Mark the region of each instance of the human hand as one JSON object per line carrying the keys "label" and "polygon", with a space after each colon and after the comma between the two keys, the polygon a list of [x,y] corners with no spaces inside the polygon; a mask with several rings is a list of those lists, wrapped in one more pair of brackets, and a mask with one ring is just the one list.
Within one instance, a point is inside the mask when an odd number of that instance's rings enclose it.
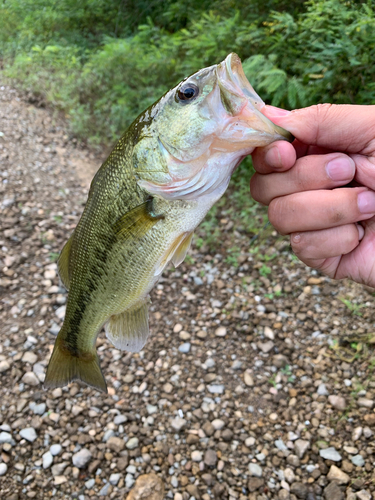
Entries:
{"label": "human hand", "polygon": [[[292,144],[280,141],[263,148],[256,149],[252,156],[256,173],[251,180],[251,193],[254,199],[269,206],[269,218],[274,227],[282,234],[290,234],[293,251],[306,264],[336,279],[348,278],[375,288],[375,106],[334,105],[324,104],[289,112],[268,106],[263,110],[266,116],[295,135],[296,139]],[[357,187],[342,187],[352,183]]]}

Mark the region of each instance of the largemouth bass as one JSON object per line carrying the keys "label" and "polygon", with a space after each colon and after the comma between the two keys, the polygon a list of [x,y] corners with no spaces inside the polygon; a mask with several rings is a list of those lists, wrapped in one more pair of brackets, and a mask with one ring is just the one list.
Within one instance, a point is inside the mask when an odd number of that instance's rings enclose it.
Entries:
{"label": "largemouth bass", "polygon": [[256,148],[281,139],[293,141],[292,135],[274,124],[260,112],[264,104],[245,77],[239,57],[232,53],[221,63],[201,70],[184,80],[138,117],[120,139],[93,179],[84,211],[75,231],[65,245],[58,260],[59,275],[65,287],[69,290],[65,319],[57,338],[47,371],[44,386],[48,388],[63,386],[76,379],[101,391],[106,391],[106,383],[100,368],[95,345],[97,336],[104,324],[107,337],[116,348],[136,352],[143,348],[149,335],[148,316],[149,293],[168,263],[178,266],[184,259],[191,243],[193,232],[211,207],[225,192],[232,174],[243,158]]}

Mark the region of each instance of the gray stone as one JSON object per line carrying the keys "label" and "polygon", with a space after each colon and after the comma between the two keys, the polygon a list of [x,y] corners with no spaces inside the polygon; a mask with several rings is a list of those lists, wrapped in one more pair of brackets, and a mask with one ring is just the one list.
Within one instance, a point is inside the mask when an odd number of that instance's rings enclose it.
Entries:
{"label": "gray stone", "polygon": [[329,483],[329,484],[324,490],[324,496],[325,500],[344,500],[345,496],[343,492],[335,481],[333,481]]}
{"label": "gray stone", "polygon": [[361,397],[362,398],[358,398],[357,402],[358,406],[368,408],[370,409],[373,408],[374,404],[374,400],[371,400],[367,398]]}
{"label": "gray stone", "polygon": [[30,428],[25,428],[20,431],[20,436],[30,442],[34,442],[37,438],[37,435],[35,429],[32,427],[28,427]]}
{"label": "gray stone", "polygon": [[350,458],[353,465],[360,467],[363,467],[365,465],[365,461],[361,455],[359,454]]}
{"label": "gray stone", "polygon": [[0,444],[8,443],[11,444],[13,440],[11,434],[7,432],[1,432],[0,435]]}
{"label": "gray stone", "polygon": [[298,458],[302,459],[305,453],[310,446],[310,442],[305,440],[299,439],[295,441],[294,446],[295,452],[298,457]]}
{"label": "gray stone", "polygon": [[112,473],[109,478],[109,480],[110,484],[115,485],[118,483],[121,477],[121,474],[119,473]]}
{"label": "gray stone", "polygon": [[181,344],[178,349],[180,353],[189,353],[191,348],[191,344],[188,342]]}
{"label": "gray stone", "polygon": [[56,456],[60,454],[62,450],[62,446],[59,444],[54,444],[50,446],[50,451],[52,455],[52,456]]}
{"label": "gray stone", "polygon": [[322,449],[319,452],[319,453],[321,457],[327,460],[331,460],[337,462],[342,460],[342,457],[337,451],[334,447],[328,447],[330,448]]}
{"label": "gray stone", "polygon": [[288,449],[284,442],[282,442],[284,441],[280,439],[275,441],[275,445],[278,449],[282,451],[286,451]]}
{"label": "gray stone", "polygon": [[290,484],[292,484],[295,480],[295,475],[294,471],[290,468],[286,468],[284,471],[285,480]]}
{"label": "gray stone", "polygon": [[22,357],[22,361],[25,362],[32,364],[32,365],[35,364],[38,359],[38,357],[35,353],[31,351],[26,351]]}
{"label": "gray stone", "polygon": [[127,441],[126,446],[128,449],[132,450],[138,447],[139,443],[139,439],[136,437],[132,437]]}
{"label": "gray stone", "polygon": [[0,463],[0,476],[1,476],[5,475],[8,469],[7,465],[4,463]]}
{"label": "gray stone", "polygon": [[305,500],[307,496],[308,492],[308,490],[307,485],[301,482],[295,482],[291,484],[290,488],[290,492],[296,496],[299,499]]}
{"label": "gray stone", "polygon": [[51,469],[53,477],[54,476],[61,476],[64,471],[69,464],[68,462],[63,462],[53,465]]}
{"label": "gray stone", "polygon": [[269,341],[262,343],[260,342],[257,344],[259,348],[262,352],[266,354],[272,350],[274,346],[274,341],[273,343],[270,339]]}
{"label": "gray stone", "polygon": [[325,384],[323,383],[322,383],[318,386],[317,393],[318,395],[323,396],[328,396],[329,394],[328,390],[327,389]]}
{"label": "gray stone", "polygon": [[94,478],[87,480],[85,483],[85,487],[88,489],[92,489],[94,487],[95,483],[95,479]]}
{"label": "gray stone", "polygon": [[30,402],[29,405],[30,410],[33,411],[34,414],[38,415],[42,415],[45,413],[46,409],[46,404],[44,403],[37,404],[34,402]]}
{"label": "gray stone", "polygon": [[216,465],[217,461],[217,452],[211,449],[207,449],[204,455],[204,463],[208,466],[214,467]]}
{"label": "gray stone", "polygon": [[124,440],[118,437],[111,437],[107,442],[107,444],[108,448],[117,453],[119,453],[125,448],[125,444]]}
{"label": "gray stone", "polygon": [[171,422],[171,425],[174,430],[178,432],[179,432],[186,426],[187,422],[185,419],[179,417],[175,417]]}
{"label": "gray stone", "polygon": [[258,464],[254,463],[250,463],[249,466],[248,465],[250,475],[256,477],[262,477],[262,469]]}
{"label": "gray stone", "polygon": [[43,465],[43,469],[47,469],[48,468],[52,465],[53,461],[53,456],[50,451],[47,451],[47,452],[43,454],[42,459]]}
{"label": "gray stone", "polygon": [[100,495],[98,496],[107,496],[109,492],[110,488],[110,484],[109,482],[105,484],[101,489],[98,494]]}
{"label": "gray stone", "polygon": [[88,449],[84,448],[79,451],[73,455],[72,459],[73,465],[79,468],[83,468],[88,464],[92,457],[91,453]]}
{"label": "gray stone", "polygon": [[223,394],[225,389],[224,385],[217,384],[214,384],[207,386],[208,391],[213,394]]}

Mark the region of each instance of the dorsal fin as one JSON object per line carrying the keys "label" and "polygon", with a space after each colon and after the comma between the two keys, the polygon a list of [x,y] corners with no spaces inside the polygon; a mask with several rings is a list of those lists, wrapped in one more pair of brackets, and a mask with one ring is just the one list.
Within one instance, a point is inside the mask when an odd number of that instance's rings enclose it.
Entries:
{"label": "dorsal fin", "polygon": [[105,325],[106,336],[116,348],[132,352],[139,352],[144,346],[149,336],[148,315],[148,304],[150,300],[147,297],[142,299],[132,307],[119,314],[111,316],[109,320]]}
{"label": "dorsal fin", "polygon": [[57,262],[58,269],[58,273],[62,283],[67,290],[69,290],[70,286],[69,262],[70,258],[70,252],[73,239],[73,233],[65,244],[61,252]]}

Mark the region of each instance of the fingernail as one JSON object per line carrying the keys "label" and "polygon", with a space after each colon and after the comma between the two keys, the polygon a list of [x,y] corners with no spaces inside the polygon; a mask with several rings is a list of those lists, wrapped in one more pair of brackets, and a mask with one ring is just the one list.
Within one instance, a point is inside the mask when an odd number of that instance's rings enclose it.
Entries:
{"label": "fingernail", "polygon": [[375,213],[375,193],[372,191],[366,191],[359,193],[357,202],[358,204],[359,211],[363,214],[370,214]]}
{"label": "fingernail", "polygon": [[363,226],[357,223],[357,227],[359,235],[359,241],[361,241],[364,235],[364,231],[365,233]]}
{"label": "fingernail", "polygon": [[339,157],[341,158],[336,158],[330,161],[326,166],[326,170],[328,175],[332,180],[337,181],[347,181],[352,180],[355,172],[355,163],[351,158],[347,157]]}
{"label": "fingernail", "polygon": [[289,110],[281,109],[283,108],[278,108],[273,106],[267,105],[266,108],[266,112],[267,116],[271,118],[274,117],[281,117],[289,115],[291,113]]}

